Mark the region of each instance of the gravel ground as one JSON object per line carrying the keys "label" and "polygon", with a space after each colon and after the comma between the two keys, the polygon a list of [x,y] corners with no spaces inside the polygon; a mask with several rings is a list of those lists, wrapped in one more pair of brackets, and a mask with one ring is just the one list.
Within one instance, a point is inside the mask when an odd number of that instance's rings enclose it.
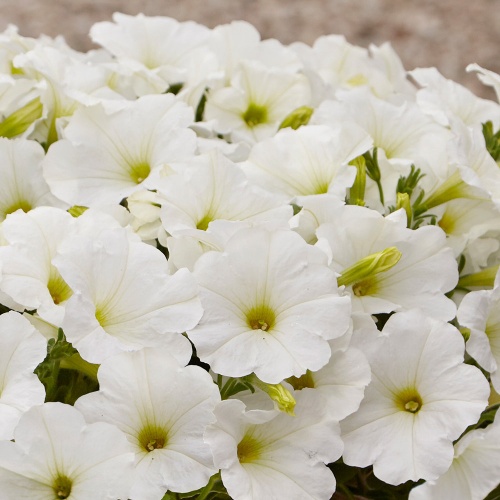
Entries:
{"label": "gravel ground", "polygon": [[19,26],[20,33],[27,36],[37,36],[42,33],[52,36],[62,34],[71,46],[80,50],[87,50],[93,46],[87,36],[90,26],[96,21],[109,20],[113,12],[118,11],[130,14],[162,15],[173,17],[182,21],[191,19],[211,27],[236,19],[244,19],[255,25],[264,38],[276,38],[287,44],[298,40],[311,44],[318,36],[332,33],[344,34],[351,43],[363,46],[390,41],[408,69],[425,66],[435,66],[446,76],[460,82],[482,96],[493,97],[493,93],[481,85],[474,75],[465,74],[466,65],[473,62],[500,73],[500,0],[238,0],[16,0],[0,0],[0,31],[10,23]]}

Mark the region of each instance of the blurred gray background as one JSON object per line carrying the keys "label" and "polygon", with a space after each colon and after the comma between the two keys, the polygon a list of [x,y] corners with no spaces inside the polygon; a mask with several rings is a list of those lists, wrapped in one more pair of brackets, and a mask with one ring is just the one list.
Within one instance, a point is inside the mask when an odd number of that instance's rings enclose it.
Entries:
{"label": "blurred gray background", "polygon": [[84,51],[93,47],[87,35],[91,25],[97,21],[110,20],[113,12],[118,11],[129,14],[164,15],[183,21],[193,20],[211,27],[237,19],[247,20],[256,26],[263,38],[276,38],[285,43],[301,41],[311,44],[318,36],[332,33],[345,35],[349,42],[366,47],[371,43],[380,44],[389,40],[398,53],[407,69],[418,67],[436,66],[444,75],[465,85],[480,95],[492,98],[494,94],[480,84],[475,76],[466,74],[465,67],[473,61],[500,74],[500,0],[195,0],[0,0],[0,31],[10,24],[18,25],[21,35],[36,36],[42,33],[52,36],[62,34],[73,48]]}

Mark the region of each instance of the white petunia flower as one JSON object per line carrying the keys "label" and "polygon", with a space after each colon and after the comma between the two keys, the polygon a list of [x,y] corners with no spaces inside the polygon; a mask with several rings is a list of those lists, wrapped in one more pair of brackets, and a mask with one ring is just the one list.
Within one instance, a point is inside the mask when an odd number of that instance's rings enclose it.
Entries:
{"label": "white petunia flower", "polygon": [[41,163],[44,157],[44,150],[37,142],[23,139],[10,140],[5,138],[0,138],[0,223],[4,220],[7,215],[20,209],[26,212],[35,207],[45,205],[56,206],[64,205],[52,195],[42,174]]}
{"label": "white petunia flower", "polygon": [[351,295],[353,303],[353,312],[369,314],[387,313],[419,307],[427,314],[446,321],[455,317],[456,308],[454,303],[444,295],[454,288],[458,280],[457,265],[451,249],[447,246],[444,232],[437,227],[427,226],[414,230],[407,229],[405,214],[400,211],[385,217],[375,211],[356,206],[332,206],[329,222],[321,224],[316,231],[318,239],[317,245],[324,249],[330,257],[330,267],[340,275],[351,269],[364,259],[392,248],[396,253],[400,253],[400,259],[383,272],[364,275],[361,271],[359,276],[346,283],[346,288]]}
{"label": "white petunia flower", "polygon": [[203,255],[196,264],[194,272],[200,286],[200,296],[205,312],[200,324],[188,333],[202,361],[209,363],[214,372],[233,377],[248,375],[253,372],[264,382],[277,383],[290,376],[301,376],[307,369],[317,370],[327,363],[331,353],[327,340],[342,336],[349,327],[350,302],[348,297],[339,297],[334,275],[327,268],[324,255],[305,243],[300,236],[289,230],[269,231],[261,226],[238,231],[227,243],[224,252],[210,252]]}
{"label": "white petunia flower", "polygon": [[98,230],[92,223],[95,217],[88,220],[82,215],[82,220],[90,225],[88,231],[65,240],[53,262],[62,277],[74,293],[65,304],[66,312],[62,326],[68,339],[87,361],[99,363],[109,356],[124,350],[134,351],[146,346],[169,346],[175,353],[182,353],[189,360],[191,349],[190,343],[182,334],[185,330],[195,327],[202,313],[194,277],[185,269],[169,276],[167,261],[159,250],[138,240],[137,236],[122,227]]}
{"label": "white petunia flower", "polygon": [[189,163],[185,164],[178,174],[172,174],[163,179],[158,186],[159,201],[162,205],[161,214],[162,223],[167,232],[172,235],[181,235],[184,229],[199,230],[201,239],[213,220],[260,222],[279,219],[286,223],[292,215],[292,209],[281,197],[273,196],[248,180],[238,165],[225,158],[220,152],[213,151],[210,153],[196,157]]}
{"label": "white petunia flower", "polygon": [[310,86],[305,76],[294,72],[273,67],[269,68],[262,63],[251,61],[241,62],[240,69],[235,74],[231,81],[231,86],[212,91],[208,94],[205,110],[205,119],[215,121],[214,129],[219,133],[230,134],[233,141],[241,140],[252,143],[257,142],[275,134],[281,123],[292,111],[301,106],[308,105],[310,100]]}
{"label": "white petunia flower", "polygon": [[245,406],[241,401],[233,400],[222,401],[216,408],[217,423],[209,427],[205,435],[205,440],[211,445],[215,466],[221,469],[222,480],[229,494],[236,500],[251,500],[267,498],[289,500],[329,500],[334,491],[336,485],[334,476],[324,464],[338,460],[342,451],[342,443],[338,434],[338,423],[304,391],[297,398],[294,417],[280,411],[278,415],[274,412],[245,411]]}
{"label": "white petunia flower", "polygon": [[497,413],[495,421],[485,429],[472,430],[460,439],[454,446],[454,457],[451,467],[441,476],[436,480],[427,482],[411,490],[409,500],[442,500],[446,499],[463,500],[484,500],[490,491],[500,484],[500,413]]}
{"label": "white petunia flower", "polygon": [[113,91],[107,84],[109,72],[105,67],[85,62],[79,53],[71,50],[65,46],[60,47],[37,44],[31,51],[16,56],[13,62],[14,66],[27,76],[38,82],[37,87],[43,107],[43,116],[37,121],[34,132],[29,136],[49,146],[60,138],[62,130],[68,118],[79,108],[85,105],[95,104],[102,101],[122,99],[121,95]]}
{"label": "white petunia flower", "polygon": [[217,387],[208,373],[200,367],[181,364],[165,350],[147,348],[135,353],[123,353],[108,359],[100,366],[98,374],[100,390],[80,398],[75,405],[90,422],[105,421],[114,424],[125,433],[135,453],[135,464],[130,495],[131,500],[158,500],[168,490],[178,492],[189,492],[206,485],[211,475],[216,472],[209,447],[203,440],[203,434],[207,426],[215,420],[213,410],[220,397]]}
{"label": "white petunia flower", "polygon": [[0,488],[2,499],[9,500],[57,500],[61,499],[82,500],[114,500],[127,497],[129,489],[129,479],[133,461],[133,455],[124,434],[112,425],[105,423],[86,424],[81,414],[73,407],[59,403],[47,403],[31,409],[22,417],[15,431],[15,442],[4,441],[0,443]]}
{"label": "white petunia flower", "polygon": [[300,55],[305,65],[317,73],[329,88],[328,96],[332,96],[340,90],[347,90],[362,86],[368,87],[374,95],[383,98],[389,98],[394,97],[394,91],[404,91],[408,92],[411,86],[406,80],[406,74],[403,66],[397,55],[388,43],[378,47],[371,45],[369,49],[353,45],[347,42],[344,36],[338,35],[320,36],[311,47],[300,42],[292,44],[292,48]]}
{"label": "white petunia flower", "polygon": [[43,404],[45,397],[44,387],[33,372],[37,365],[43,361],[47,352],[47,346],[45,338],[22,316],[14,312],[0,315],[0,440],[9,440],[13,438],[15,428],[22,414],[33,406]]}
{"label": "white petunia flower", "polygon": [[3,225],[3,233],[9,245],[0,248],[0,260],[3,264],[3,277],[0,283],[0,289],[28,310],[36,310],[42,319],[60,327],[64,314],[64,304],[72,294],[70,287],[64,281],[57,270],[51,263],[56,254],[58,246],[64,239],[72,233],[75,220],[69,213],[60,209],[49,207],[38,207],[26,214],[20,211],[8,216]]}
{"label": "white petunia flower", "polygon": [[120,13],[113,13],[113,22],[98,22],[93,25],[90,32],[92,40],[104,47],[116,57],[121,66],[132,69],[136,76],[133,86],[139,95],[150,93],[164,93],[170,84],[177,84],[186,82],[188,73],[195,64],[203,64],[204,59],[210,58],[211,54],[206,45],[210,38],[210,30],[206,27],[191,21],[182,23],[172,18],[161,16],[146,16],[142,14],[132,16]]}
{"label": "white petunia flower", "polygon": [[440,142],[444,142],[451,137],[449,131],[438,125],[421,111],[415,103],[407,101],[402,105],[396,105],[377,98],[363,89],[342,94],[340,102],[328,100],[323,103],[314,114],[314,123],[335,125],[339,123],[353,121],[365,130],[373,140],[374,146],[384,151],[387,160],[395,166],[408,166],[421,157],[426,158],[432,158],[434,151],[430,146]]}
{"label": "white petunia flower", "polygon": [[457,439],[467,426],[476,422],[486,405],[489,393],[489,384],[478,369],[463,363],[463,339],[457,329],[447,323],[429,318],[417,310],[392,315],[379,337],[365,344],[365,351],[372,370],[372,380],[365,391],[365,396],[358,411],[342,421],[341,426],[345,450],[343,456],[344,462],[349,465],[363,467],[373,464],[375,475],[387,483],[396,485],[409,480],[435,480],[448,469],[453,459],[453,440]]}
{"label": "white petunia flower", "polygon": [[280,131],[273,138],[260,142],[252,148],[248,161],[242,164],[246,174],[267,190],[286,197],[291,201],[296,197],[328,193],[344,199],[348,188],[352,186],[356,175],[356,168],[347,164],[353,159],[369,150],[374,144],[366,132],[352,123],[340,126],[331,127],[323,126],[313,126],[301,127],[297,130],[287,128]]}
{"label": "white petunia flower", "polygon": [[44,174],[53,192],[62,199],[73,205],[92,206],[119,203],[122,199],[143,188],[155,188],[154,180],[159,178],[161,170],[170,162],[184,160],[193,155],[195,146],[195,133],[187,128],[193,118],[193,111],[171,94],[144,97],[132,102],[125,102],[113,110],[98,105],[79,110],[71,119],[65,131],[65,138],[52,145],[43,163]]}
{"label": "white petunia flower", "polygon": [[419,68],[409,72],[410,76],[424,88],[417,92],[417,102],[421,109],[443,126],[453,125],[454,121],[459,120],[466,126],[477,126],[489,120],[496,125],[500,124],[500,106],[491,100],[479,98],[466,88],[451,80],[447,79],[435,68]]}

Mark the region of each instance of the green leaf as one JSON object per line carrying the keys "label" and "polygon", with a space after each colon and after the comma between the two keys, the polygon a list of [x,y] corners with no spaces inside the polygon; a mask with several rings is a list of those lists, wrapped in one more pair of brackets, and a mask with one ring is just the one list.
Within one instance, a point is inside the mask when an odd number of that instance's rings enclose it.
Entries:
{"label": "green leaf", "polygon": [[489,153],[496,162],[500,159],[500,129],[495,133],[493,130],[493,125],[491,121],[488,121],[482,125],[482,129],[485,140],[486,147]]}

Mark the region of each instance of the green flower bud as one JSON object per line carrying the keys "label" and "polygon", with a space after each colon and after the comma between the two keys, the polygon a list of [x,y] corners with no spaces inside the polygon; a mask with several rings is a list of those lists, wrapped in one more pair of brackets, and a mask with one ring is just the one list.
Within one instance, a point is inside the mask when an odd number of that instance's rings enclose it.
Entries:
{"label": "green flower bud", "polygon": [[314,111],[314,109],[307,106],[303,106],[296,109],[289,114],[282,122],[279,127],[279,129],[286,128],[290,127],[295,130],[304,125],[307,125]]}
{"label": "green flower bud", "polygon": [[399,193],[398,191],[397,195],[396,204],[396,209],[401,209],[402,207],[405,211],[407,216],[407,226],[409,227],[411,226],[412,216],[412,209],[410,199],[408,193]]}
{"label": "green flower bud", "polygon": [[262,381],[252,374],[250,381],[253,385],[258,387],[266,393],[277,405],[279,410],[293,416],[295,416],[294,410],[296,403],[295,399],[288,389],[287,389],[281,384],[269,384]]}
{"label": "green flower bud", "polygon": [[365,206],[364,200],[366,183],[366,161],[363,156],[359,156],[351,161],[349,164],[355,166],[357,170],[356,178],[352,186],[349,191],[349,204],[354,205]]}
{"label": "green flower bud", "polygon": [[359,283],[366,282],[371,278],[394,267],[399,261],[402,255],[402,253],[395,247],[389,247],[382,251],[370,255],[362,259],[342,272],[341,276],[338,277],[338,286],[347,286]]}
{"label": "green flower bud", "polygon": [[78,206],[76,205],[68,209],[69,214],[76,218],[83,214],[88,208],[89,207],[82,206]]}
{"label": "green flower bud", "polygon": [[42,115],[43,107],[40,101],[40,98],[37,97],[21,108],[17,110],[6,118],[0,123],[0,137],[12,138],[21,134],[27,130],[30,125]]}

